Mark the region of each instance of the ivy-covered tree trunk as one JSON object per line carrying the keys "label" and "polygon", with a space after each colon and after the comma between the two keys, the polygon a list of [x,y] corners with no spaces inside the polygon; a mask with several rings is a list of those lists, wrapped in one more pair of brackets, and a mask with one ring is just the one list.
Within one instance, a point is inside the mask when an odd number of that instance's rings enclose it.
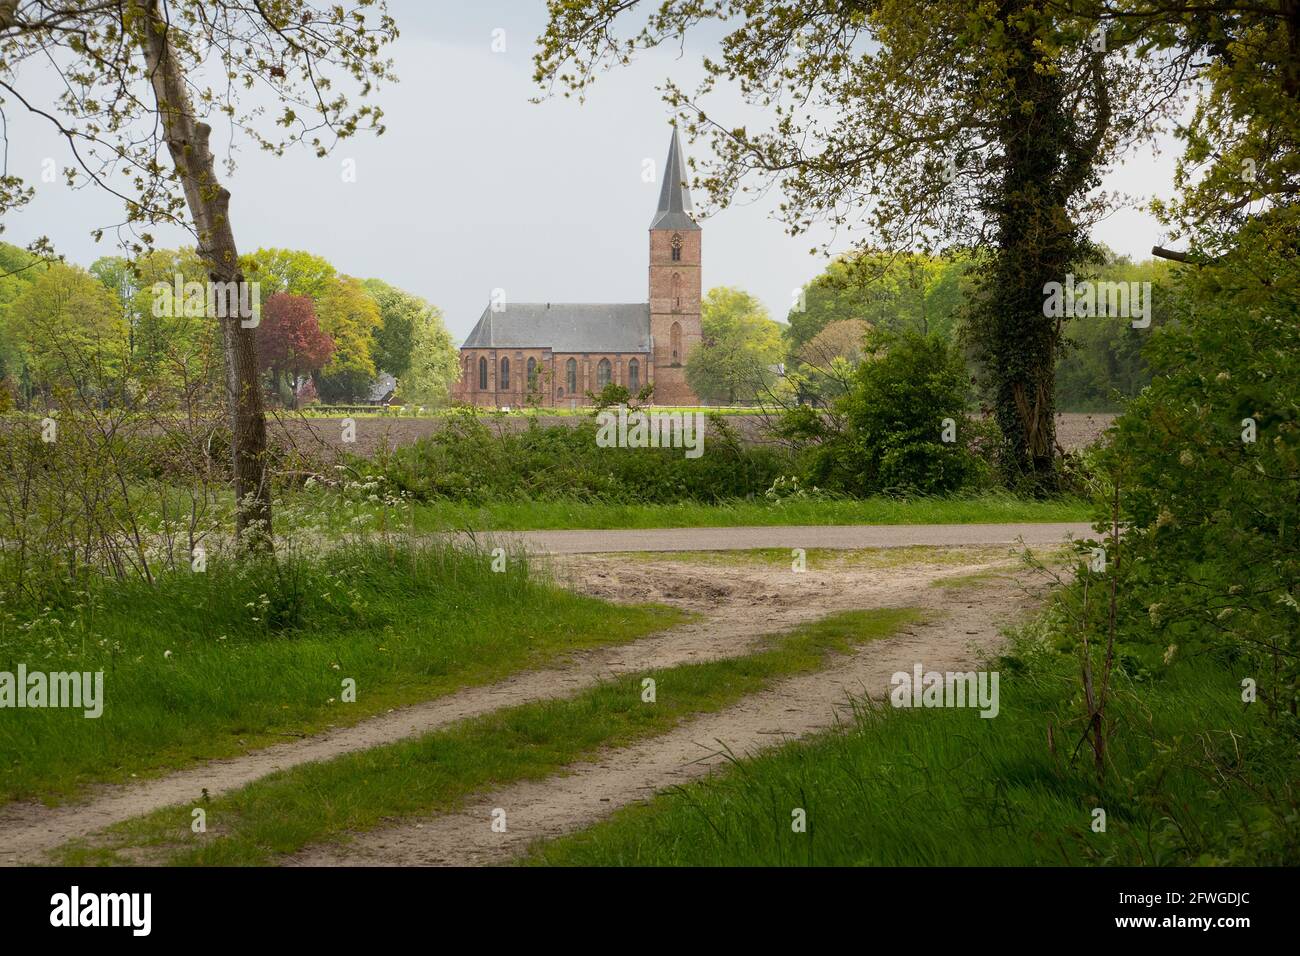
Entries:
{"label": "ivy-covered tree trunk", "polygon": [[[209,148],[210,126],[198,120],[188,94],[182,69],[172,50],[156,0],[134,0],[133,9],[139,18],[139,36],[167,146],[185,195],[198,238],[198,253],[209,269],[209,279],[241,289],[244,280],[228,214],[230,193],[217,181],[213,156]],[[267,430],[258,373],[254,328],[246,327],[237,310],[227,309],[220,319],[225,364],[236,512],[236,537],[242,547],[268,551],[272,545],[270,488],[266,468]]]}
{"label": "ivy-covered tree trunk", "polygon": [[995,230],[994,250],[980,276],[981,295],[972,324],[1002,437],[1002,465],[1010,483],[1041,494],[1057,488],[1055,413],[1055,364],[1061,348],[1063,320],[1044,314],[1045,284],[1064,281],[1066,275],[1092,248],[1070,216],[1069,200],[1091,181],[1093,143],[1076,141],[1075,119],[1065,111],[1063,85],[1036,42],[1049,25],[1026,3],[1010,2],[1003,9],[1009,59],[1009,89],[995,127],[999,143],[1000,187],[984,207]]}

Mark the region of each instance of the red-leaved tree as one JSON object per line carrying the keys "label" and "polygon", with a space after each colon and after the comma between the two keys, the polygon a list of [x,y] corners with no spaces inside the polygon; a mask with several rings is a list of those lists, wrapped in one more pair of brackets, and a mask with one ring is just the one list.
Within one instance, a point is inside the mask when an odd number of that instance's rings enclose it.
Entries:
{"label": "red-leaved tree", "polygon": [[261,371],[270,373],[270,385],[273,392],[279,393],[286,377],[291,406],[296,404],[297,383],[303,378],[322,368],[334,353],[334,344],[330,336],[320,328],[313,301],[310,297],[277,293],[269,297],[261,307],[261,320],[256,333],[257,352]]}

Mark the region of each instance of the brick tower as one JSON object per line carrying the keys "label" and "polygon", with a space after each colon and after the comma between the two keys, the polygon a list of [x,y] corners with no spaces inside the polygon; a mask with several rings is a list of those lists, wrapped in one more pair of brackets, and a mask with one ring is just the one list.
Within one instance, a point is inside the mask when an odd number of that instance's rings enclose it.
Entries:
{"label": "brick tower", "polygon": [[661,405],[694,405],[700,402],[687,383],[685,369],[686,360],[701,340],[701,229],[689,214],[692,208],[684,163],[677,132],[674,127],[658,205],[650,230],[649,287],[650,331],[653,344],[654,382],[653,403]]}

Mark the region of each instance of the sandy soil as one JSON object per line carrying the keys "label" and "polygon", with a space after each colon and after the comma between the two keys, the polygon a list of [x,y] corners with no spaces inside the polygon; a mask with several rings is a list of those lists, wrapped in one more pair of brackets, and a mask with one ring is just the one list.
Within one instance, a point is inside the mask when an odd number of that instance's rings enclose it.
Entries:
{"label": "sandy soil", "polygon": [[[472,538],[486,548],[500,545],[545,554],[590,554],[600,552],[655,552],[772,549],[833,549],[850,550],[904,548],[920,546],[942,547],[1025,546],[1036,549],[1053,549],[1066,543],[1068,537],[1087,538],[1095,534],[1087,522],[1039,522],[1029,523],[973,524],[826,525],[798,526],[792,525],[717,527],[536,531],[477,533]],[[469,544],[471,537],[463,534],[460,539]]]}
{"label": "sandy soil", "polygon": [[736,752],[828,725],[847,693],[877,692],[892,672],[918,661],[944,669],[997,646],[999,623],[1033,601],[1008,581],[978,591],[930,587],[936,579],[1016,566],[1006,547],[966,549],[924,549],[905,553],[848,553],[824,569],[795,574],[785,562],[676,560],[618,555],[587,555],[553,559],[557,576],[579,591],[613,600],[660,601],[700,614],[702,619],[619,647],[579,653],[563,664],[376,717],[355,725],[136,784],[101,788],[86,801],[56,808],[20,803],[0,809],[0,864],[40,863],[48,850],[116,823],[166,806],[198,802],[204,789],[217,796],[278,770],[416,736],[460,720],[529,701],[568,696],[615,674],[746,654],[760,637],[839,610],[899,606],[933,607],[947,618],[873,646],[828,671],[799,678],[671,734],[618,753],[562,779],[513,790],[488,802],[514,809],[508,834],[480,834],[480,803],[465,814],[365,835],[347,851],[328,847],[306,853],[296,862],[467,862],[505,858],[533,838],[577,826],[654,789],[707,769],[719,739]]}

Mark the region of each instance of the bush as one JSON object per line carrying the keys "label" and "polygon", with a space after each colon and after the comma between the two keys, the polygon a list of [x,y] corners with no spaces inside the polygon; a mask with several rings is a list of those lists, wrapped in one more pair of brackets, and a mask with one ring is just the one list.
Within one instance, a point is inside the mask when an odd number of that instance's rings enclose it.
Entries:
{"label": "bush", "polygon": [[574,425],[543,426],[532,418],[521,432],[498,431],[471,411],[453,414],[446,429],[370,462],[358,461],[355,466],[364,473],[384,476],[390,488],[422,501],[441,498],[479,503],[495,500],[597,499],[615,503],[657,503],[683,500],[709,502],[763,495],[775,478],[793,467],[788,457],[772,449],[746,446],[731,426],[715,415],[708,419],[703,455],[689,459],[680,448],[600,448],[596,442],[597,425],[593,417],[580,420]]}
{"label": "bush", "polygon": [[[1186,269],[1174,294],[1177,319],[1155,332],[1145,352],[1154,377],[1108,432],[1104,446],[1084,455],[1105,555],[1082,543],[1072,582],[1057,592],[1058,618],[1050,628],[1058,648],[1074,656],[1080,677],[1060,717],[1080,745],[1090,741],[1099,779],[1112,772],[1114,753],[1143,731],[1140,717],[1149,695],[1126,707],[1116,689],[1125,685],[1157,687],[1186,665],[1214,665],[1230,678],[1207,690],[1206,707],[1245,711],[1257,729],[1247,737],[1220,721],[1198,723],[1195,733],[1160,741],[1158,757],[1122,782],[1172,823],[1150,839],[1155,850],[1187,844],[1189,828],[1179,807],[1163,797],[1166,773],[1189,769],[1203,777],[1219,825],[1194,835],[1201,862],[1293,862],[1300,842],[1300,792],[1294,787],[1300,647],[1300,496],[1300,277],[1295,240],[1297,211],[1283,210],[1243,227],[1232,252],[1210,265]],[[1284,779],[1271,779],[1280,765]]]}
{"label": "bush", "polygon": [[837,402],[833,415],[825,418],[806,406],[788,412],[779,430],[785,438],[805,447],[805,481],[829,489],[862,496],[881,493],[928,494],[952,492],[971,484],[981,473],[973,448],[979,428],[966,418],[966,372],[960,351],[939,336],[873,331],[866,338],[866,356],[856,371],[852,391]]}
{"label": "bush", "polygon": [[1108,525],[1116,498],[1123,532],[1120,577],[1119,638],[1153,665],[1171,657],[1210,649],[1236,657],[1243,677],[1253,677],[1269,710],[1294,716],[1300,663],[1300,499],[1295,492],[1300,478],[1300,276],[1294,243],[1295,213],[1290,224],[1261,222],[1242,232],[1237,250],[1216,265],[1186,272],[1178,296],[1179,320],[1156,333],[1146,351],[1155,379],[1117,421],[1099,461],[1098,518]]}

